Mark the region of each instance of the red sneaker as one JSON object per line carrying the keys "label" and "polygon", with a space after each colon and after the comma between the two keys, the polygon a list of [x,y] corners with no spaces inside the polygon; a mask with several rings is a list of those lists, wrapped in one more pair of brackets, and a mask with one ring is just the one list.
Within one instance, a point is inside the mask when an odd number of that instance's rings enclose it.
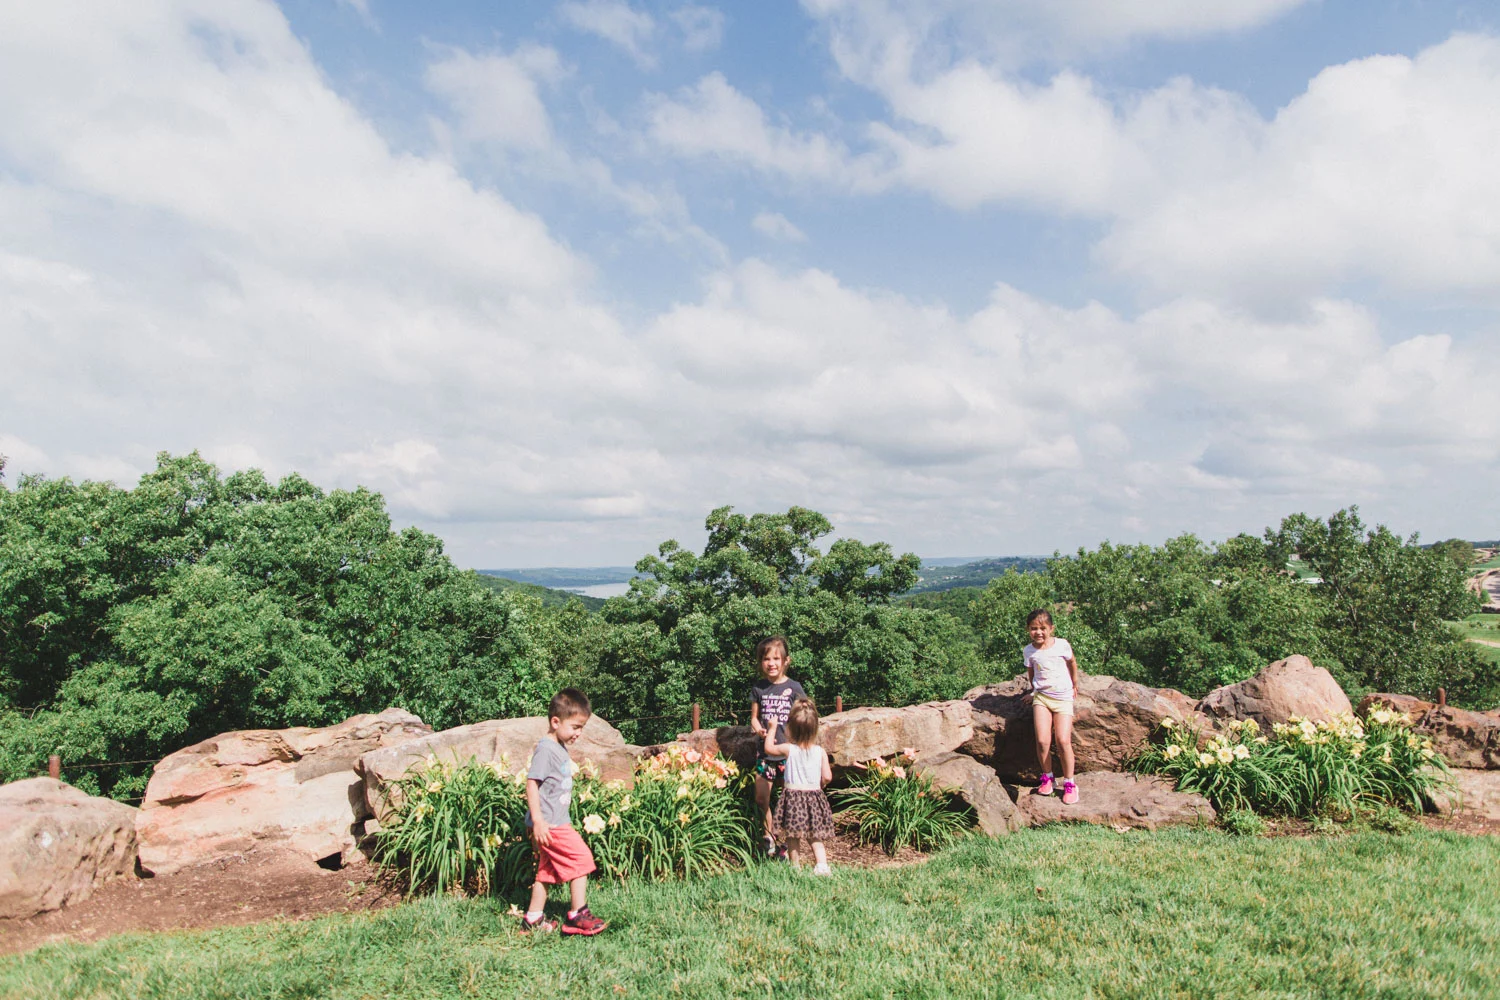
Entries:
{"label": "red sneaker", "polygon": [[1076,784],[1071,780],[1066,780],[1063,784],[1062,802],[1067,805],[1076,804],[1080,798]]}
{"label": "red sneaker", "polygon": [[1046,772],[1042,777],[1035,794],[1046,796],[1051,796],[1054,792],[1054,778],[1052,774]]}
{"label": "red sneaker", "polygon": [[588,936],[592,936],[601,932],[608,926],[607,922],[601,920],[592,915],[586,905],[572,915],[566,918],[562,927],[562,933]]}

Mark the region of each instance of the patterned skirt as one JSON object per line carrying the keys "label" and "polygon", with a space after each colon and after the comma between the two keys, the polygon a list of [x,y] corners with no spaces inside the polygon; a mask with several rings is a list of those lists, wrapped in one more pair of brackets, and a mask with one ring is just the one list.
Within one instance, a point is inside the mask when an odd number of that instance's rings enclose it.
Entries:
{"label": "patterned skirt", "polygon": [[825,842],[833,839],[835,834],[833,819],[828,799],[822,790],[807,790],[783,789],[777,803],[774,816],[777,827],[785,838],[797,837],[812,841]]}

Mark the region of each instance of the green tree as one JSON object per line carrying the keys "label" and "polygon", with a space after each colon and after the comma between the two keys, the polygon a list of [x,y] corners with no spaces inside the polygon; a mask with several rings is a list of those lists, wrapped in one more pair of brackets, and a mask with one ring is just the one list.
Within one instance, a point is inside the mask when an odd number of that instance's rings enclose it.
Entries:
{"label": "green tree", "polygon": [[1353,506],[1322,520],[1299,513],[1283,520],[1278,530],[1265,532],[1271,558],[1283,560],[1296,553],[1317,575],[1320,581],[1309,588],[1323,607],[1322,621],[1329,646],[1340,663],[1340,679],[1353,694],[1376,690],[1433,696],[1436,687],[1445,687],[1456,702],[1482,705],[1500,695],[1500,678],[1447,623],[1478,610],[1478,597],[1466,588],[1466,573],[1446,550],[1421,548],[1415,534],[1404,541],[1382,525],[1367,530]]}
{"label": "green tree", "polygon": [[257,470],[224,477],[196,454],[160,457],[157,467],[129,491],[106,484],[26,477],[12,490],[0,486],[0,779],[35,774],[56,751],[82,784],[129,796],[142,789],[146,767],[97,767],[117,761],[149,760],[223,730],[325,724],[356,714],[400,705],[441,727],[536,711],[552,691],[551,621],[530,595],[492,592],[446,559],[439,539],[413,528],[394,533],[380,496],[365,490],[324,492],[295,474],[271,485]]}
{"label": "green tree", "polygon": [[824,707],[838,695],[851,704],[894,704],[956,694],[988,675],[963,625],[947,614],[890,602],[915,584],[920,561],[913,554],[895,555],[888,544],[840,539],[823,552],[817,544],[833,527],[821,514],[795,506],[783,514],[740,515],[723,506],[707,516],[708,541],[699,555],[670,540],[635,566],[639,574],[626,596],[608,601],[602,614],[609,626],[589,686],[606,716],[647,720],[629,731],[640,740],[670,736],[685,724],[690,703],[701,702],[717,716],[744,715],[749,687],[756,675],[750,652],[759,640],[771,634],[786,634],[792,647],[793,674]]}

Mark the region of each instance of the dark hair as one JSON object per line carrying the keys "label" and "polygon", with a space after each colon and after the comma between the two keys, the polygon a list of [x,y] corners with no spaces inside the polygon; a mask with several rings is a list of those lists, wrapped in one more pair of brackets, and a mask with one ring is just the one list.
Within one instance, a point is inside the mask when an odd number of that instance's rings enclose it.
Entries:
{"label": "dark hair", "polygon": [[1049,626],[1054,624],[1052,616],[1048,610],[1039,608],[1030,612],[1026,620],[1026,624],[1029,629],[1031,624],[1039,618],[1044,618]]}
{"label": "dark hair", "polygon": [[760,664],[769,650],[774,646],[780,646],[784,659],[790,660],[789,646],[785,637],[780,635],[774,635],[761,640],[756,646],[754,652],[754,661],[756,665]]}
{"label": "dark hair", "polygon": [[815,703],[809,698],[797,698],[791,707],[786,724],[786,731],[790,740],[799,746],[806,747],[813,743],[817,736],[819,728],[819,719]]}
{"label": "dark hair", "polygon": [[565,688],[558,692],[550,701],[548,711],[549,718],[557,718],[561,720],[565,720],[578,716],[588,716],[592,714],[591,706],[587,695],[575,688]]}

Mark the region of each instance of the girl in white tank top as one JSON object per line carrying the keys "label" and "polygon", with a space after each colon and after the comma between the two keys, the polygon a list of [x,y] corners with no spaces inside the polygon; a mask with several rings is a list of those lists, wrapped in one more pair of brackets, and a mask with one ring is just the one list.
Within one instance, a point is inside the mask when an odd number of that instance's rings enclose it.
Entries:
{"label": "girl in white tank top", "polygon": [[831,780],[831,768],[826,752],[816,741],[819,725],[816,706],[810,699],[800,698],[792,706],[786,724],[788,743],[775,743],[776,727],[770,727],[765,736],[764,750],[767,756],[786,758],[783,788],[775,810],[774,818],[783,838],[787,840],[792,863],[800,867],[805,847],[810,848],[815,860],[814,874],[831,874],[826,855],[825,843],[834,836],[832,813],[823,787]]}

